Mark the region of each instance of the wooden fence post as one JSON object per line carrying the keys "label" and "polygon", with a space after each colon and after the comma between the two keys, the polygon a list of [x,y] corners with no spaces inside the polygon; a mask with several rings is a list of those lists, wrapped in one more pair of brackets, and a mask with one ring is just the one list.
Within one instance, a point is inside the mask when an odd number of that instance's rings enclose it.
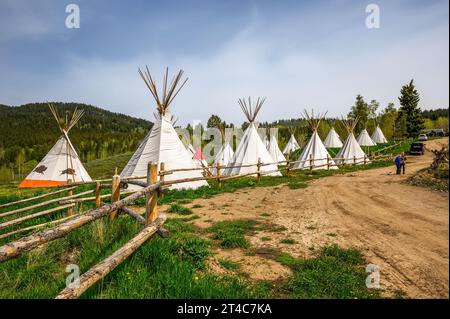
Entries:
{"label": "wooden fence post", "polygon": [[[165,164],[166,163],[162,162],[160,164],[160,169],[159,173],[160,181],[163,182],[165,181]],[[160,197],[163,198],[164,198],[164,193],[162,192],[160,192]]]}
{"label": "wooden fence post", "polygon": [[[72,216],[73,214],[73,206],[72,206],[68,208],[67,207],[67,211],[66,215],[68,216]],[[71,189],[67,191],[67,196],[72,196],[73,194],[73,190]],[[70,183],[73,181],[69,180],[69,184]]]}
{"label": "wooden fence post", "polygon": [[313,159],[313,154],[310,154],[310,167],[309,168],[311,172],[313,169],[313,164],[314,166]]}
{"label": "wooden fence post", "polygon": [[261,176],[260,170],[261,164],[261,158],[258,158],[257,169],[257,182],[260,182]]}
{"label": "wooden fence post", "polygon": [[366,155],[365,153],[364,155],[364,165],[366,165],[367,164]]}
{"label": "wooden fence post", "polygon": [[[158,214],[157,212],[157,208],[158,190],[153,192],[146,195],[146,223],[147,225],[151,223],[156,219]],[[150,185],[156,183],[158,174],[157,169],[157,164],[151,163],[148,164],[147,177],[147,185]]]}
{"label": "wooden fence post", "polygon": [[353,161],[353,166],[356,166],[356,157],[354,154]]}
{"label": "wooden fence post", "polygon": [[100,193],[101,189],[101,185],[100,182],[98,182],[96,183],[95,194],[95,205],[96,207],[100,207],[101,203]]}
{"label": "wooden fence post", "polygon": [[221,170],[220,172],[221,167],[219,161],[216,166],[217,172],[217,180],[218,186],[219,188],[222,186],[221,177],[220,179],[221,175]]}
{"label": "wooden fence post", "polygon": [[[115,170],[115,173],[112,179],[112,187],[111,202],[116,202],[116,201],[120,200],[120,175],[117,174],[117,167]],[[116,210],[111,212],[111,218],[114,219],[117,217],[118,211]]]}
{"label": "wooden fence post", "polygon": [[289,177],[290,177],[290,165],[289,154],[287,154],[286,159],[286,176]]}
{"label": "wooden fence post", "polygon": [[327,155],[327,170],[330,170],[330,158],[328,154]]}

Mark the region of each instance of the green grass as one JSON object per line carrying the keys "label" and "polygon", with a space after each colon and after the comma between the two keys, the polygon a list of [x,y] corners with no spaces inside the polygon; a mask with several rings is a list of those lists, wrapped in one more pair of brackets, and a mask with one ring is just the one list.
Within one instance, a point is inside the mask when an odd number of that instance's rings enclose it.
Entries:
{"label": "green grass", "polygon": [[240,220],[222,221],[214,224],[210,227],[208,229],[209,232],[213,233],[213,239],[220,241],[220,246],[224,248],[245,248],[249,247],[249,242],[245,239],[244,235],[249,233],[255,230],[255,226],[259,223],[253,220],[247,220],[244,219]]}
{"label": "green grass", "polygon": [[194,220],[202,218],[201,217],[197,215],[189,215],[189,217],[179,218],[181,221],[187,222],[192,221]]}
{"label": "green grass", "polygon": [[261,213],[260,216],[265,217],[269,217],[272,215],[270,213],[264,212],[265,213]]}
{"label": "green grass", "polygon": [[271,223],[268,223],[261,225],[258,229],[267,231],[277,233],[282,232],[287,230],[287,228],[285,226],[281,225],[279,225]]}
{"label": "green grass", "polygon": [[194,209],[198,208],[202,208],[204,206],[197,204],[195,204],[191,207]]}
{"label": "green grass", "polygon": [[180,199],[179,201],[178,199],[176,203],[181,205],[186,204],[192,203],[193,200],[191,199]]}
{"label": "green grass", "polygon": [[376,298],[380,297],[377,291],[367,289],[365,285],[365,279],[367,275],[365,272],[366,263],[360,252],[354,249],[344,249],[340,248],[336,245],[332,245],[321,250],[317,257],[310,259],[301,259],[295,258],[285,253],[278,256],[277,261],[292,269],[294,275],[280,288],[292,298],[311,298],[315,299],[320,298],[345,299]]}
{"label": "green grass", "polygon": [[22,189],[17,188],[18,183],[9,183],[7,184],[0,184],[0,203],[6,203],[14,201],[43,194],[52,190],[49,188],[38,188],[40,189],[32,188],[20,188]]}
{"label": "green grass", "polygon": [[335,237],[338,235],[334,233],[328,233],[326,235],[331,237]]}
{"label": "green grass", "polygon": [[167,210],[167,212],[171,213],[175,213],[181,215],[188,215],[193,214],[193,211],[190,209],[186,207],[176,204],[172,204]]}
{"label": "green grass", "polygon": [[290,189],[302,189],[307,187],[308,185],[306,183],[300,182],[296,182],[298,183],[288,183],[289,190]]}
{"label": "green grass", "polygon": [[261,239],[260,237],[261,241],[270,241],[273,239],[270,237],[261,237]]}
{"label": "green grass", "polygon": [[114,173],[116,166],[120,173],[125,166],[132,155],[131,151],[129,153],[125,153],[109,157],[102,159],[93,160],[88,162],[84,164],[85,168],[93,179],[98,179],[111,178]]}
{"label": "green grass", "polygon": [[211,255],[209,242],[194,234],[194,227],[178,219],[171,219],[166,224],[166,228],[170,230],[173,235],[167,239],[155,238],[142,246],[127,262],[121,265],[101,283],[97,284],[84,294],[83,298],[261,298],[270,296],[270,291],[259,285],[249,283],[237,276],[219,276],[204,270],[206,258]]}
{"label": "green grass", "polygon": [[297,242],[293,239],[292,239],[286,238],[288,239],[283,239],[279,242],[285,244],[289,244],[291,245],[296,243]]}
{"label": "green grass", "polygon": [[65,267],[69,264],[78,264],[81,272],[86,271],[97,262],[121,247],[141,226],[133,220],[126,218],[120,218],[114,221],[108,219],[100,220],[73,231],[63,238],[53,241],[39,249],[26,253],[15,259],[0,263],[0,298],[52,298],[64,287],[66,278]]}
{"label": "green grass", "polygon": [[224,268],[228,270],[235,271],[239,270],[241,266],[239,263],[232,261],[228,259],[219,259],[218,261],[220,265]]}

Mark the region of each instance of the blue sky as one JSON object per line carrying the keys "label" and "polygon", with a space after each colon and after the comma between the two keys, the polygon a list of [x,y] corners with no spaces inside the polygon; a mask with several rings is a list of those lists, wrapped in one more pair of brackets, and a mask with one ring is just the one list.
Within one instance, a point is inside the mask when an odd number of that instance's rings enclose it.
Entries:
{"label": "blue sky", "polygon": [[[0,104],[16,105],[38,101],[74,101],[93,104],[109,110],[153,120],[154,104],[149,93],[137,73],[137,68],[147,65],[159,80],[166,65],[173,71],[181,67],[190,80],[173,103],[172,112],[184,123],[199,120],[205,121],[212,112],[228,121],[240,123],[244,120],[236,99],[245,96],[267,96],[267,101],[259,116],[260,121],[299,117],[305,107],[334,115],[346,114],[358,93],[368,100],[375,99],[384,107],[389,102],[397,103],[400,87],[414,77],[421,96],[423,108],[449,107],[449,38],[448,1],[360,1],[287,1],[244,1],[185,0],[181,1],[132,1],[94,0],[86,1],[28,0],[0,0]],[[80,29],[67,29],[65,6],[71,2],[80,7]],[[365,7],[372,2],[380,7],[380,29],[367,29]]]}

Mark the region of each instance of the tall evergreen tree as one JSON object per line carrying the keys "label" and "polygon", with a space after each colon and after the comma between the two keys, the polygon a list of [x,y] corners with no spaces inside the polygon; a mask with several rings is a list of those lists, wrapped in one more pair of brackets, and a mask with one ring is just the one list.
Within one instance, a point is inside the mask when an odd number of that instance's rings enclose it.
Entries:
{"label": "tall evergreen tree", "polygon": [[213,114],[214,115],[211,115],[207,122],[207,128],[213,128],[213,127],[217,128],[221,127],[223,123],[222,119],[218,116]]}
{"label": "tall evergreen tree", "polygon": [[407,136],[414,136],[418,135],[420,131],[424,129],[424,122],[421,111],[418,105],[420,98],[418,91],[416,89],[412,79],[409,84],[403,86],[401,90],[401,96],[399,97],[400,107],[398,114],[398,118],[397,122],[400,122],[404,121],[406,128],[406,132]]}
{"label": "tall evergreen tree", "polygon": [[367,122],[371,114],[371,112],[370,108],[368,104],[361,95],[358,94],[356,98],[355,104],[351,107],[351,111],[348,115],[349,118],[354,119],[358,118],[359,119],[358,123],[356,127],[356,131],[360,131],[363,129]]}

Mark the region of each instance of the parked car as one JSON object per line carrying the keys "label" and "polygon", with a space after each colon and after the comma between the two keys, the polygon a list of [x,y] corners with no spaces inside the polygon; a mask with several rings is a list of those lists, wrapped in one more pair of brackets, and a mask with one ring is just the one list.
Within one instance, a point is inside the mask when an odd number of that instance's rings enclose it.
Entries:
{"label": "parked car", "polygon": [[424,143],[420,142],[413,142],[410,147],[410,149],[409,154],[414,155],[423,155],[424,153]]}
{"label": "parked car", "polygon": [[432,133],[433,136],[441,137],[445,136],[445,132],[444,129],[440,128],[438,129],[434,129]]}
{"label": "parked car", "polygon": [[426,134],[428,138],[429,137],[443,137],[447,135],[449,133],[446,133],[444,129],[440,128],[436,128],[438,129],[431,129],[423,131],[423,134]]}
{"label": "parked car", "polygon": [[419,134],[418,139],[420,141],[427,141],[428,139],[427,135],[425,134]]}

